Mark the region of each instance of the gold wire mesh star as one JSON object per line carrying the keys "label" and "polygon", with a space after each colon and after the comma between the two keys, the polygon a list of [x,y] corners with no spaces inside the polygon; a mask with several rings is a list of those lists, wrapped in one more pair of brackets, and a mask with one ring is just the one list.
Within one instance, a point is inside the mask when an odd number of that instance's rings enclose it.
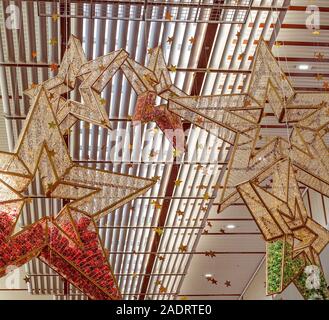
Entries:
{"label": "gold wire mesh star", "polygon": [[[267,287],[268,294],[278,293],[285,289],[292,281],[298,284],[298,277],[302,274],[303,270],[306,265],[317,265],[321,270],[321,264],[319,255],[329,242],[329,231],[309,217],[303,201],[299,186],[296,179],[295,172],[290,160],[281,160],[254,179],[248,182],[241,184],[238,188],[239,192],[267,242]],[[277,266],[274,267],[274,255],[280,254],[282,266],[278,274]],[[274,286],[271,279],[276,277],[278,280]],[[272,181],[270,184],[266,181]]]}
{"label": "gold wire mesh star", "polygon": [[[106,109],[104,107],[106,101],[101,97],[101,93],[104,88],[111,80],[113,76],[128,56],[124,50],[119,50],[100,57],[94,60],[87,62],[82,46],[78,38],[71,35],[65,52],[56,76],[47,80],[41,84],[32,87],[24,91],[25,94],[34,99],[39,90],[41,85],[47,90],[47,94],[53,105],[56,116],[63,134],[75,124],[79,120],[83,120],[110,129],[110,125]],[[80,94],[84,103],[72,100],[66,100],[62,95],[74,89],[78,79],[82,82],[79,87]]]}
{"label": "gold wire mesh star", "polygon": [[[329,94],[317,92],[313,93],[295,92],[292,86],[264,41],[260,40],[257,50],[247,94],[195,97],[185,97],[171,98],[169,102],[169,110],[199,126],[232,146],[228,168],[220,198],[220,212],[236,201],[242,196],[268,243],[280,239],[285,243],[290,242],[291,251],[282,255],[287,258],[288,265],[297,265],[296,270],[272,291],[278,292],[295,279],[307,263],[319,264],[318,255],[328,242],[328,231],[309,218],[301,198],[297,181],[327,196],[329,195],[329,171],[328,148],[323,137],[328,133],[329,117]],[[265,114],[264,110],[266,100],[278,121],[282,123],[290,123],[292,127],[287,138],[273,137],[265,143],[260,134],[260,123]],[[278,197],[287,193],[284,185],[275,184],[276,197],[265,191],[260,184],[264,176],[281,161],[288,161],[290,170],[281,167],[283,175],[280,182],[289,181],[289,187],[294,186],[295,194],[289,193],[289,200]],[[295,252],[303,257],[295,261]],[[294,177],[290,177],[288,172],[294,172]],[[265,186],[269,186],[269,181],[265,181]]]}
{"label": "gold wire mesh star", "polygon": [[[47,96],[47,91],[41,87],[32,104],[20,135],[15,149],[13,153],[0,152],[0,191],[1,195],[0,208],[2,215],[10,216],[13,222],[7,236],[12,236],[17,220],[27,199],[21,194],[26,191],[38,170],[40,174],[42,186],[47,196],[52,198],[69,199],[70,201],[57,215],[53,222],[60,228],[67,223],[76,222],[79,217],[88,217],[97,233],[96,221],[128,202],[134,199],[145,192],[155,184],[154,180],[110,172],[76,165],[71,159],[66,145],[60,130],[55,114]],[[26,261],[39,253],[40,249],[34,253],[30,253]],[[79,241],[77,232],[74,241]],[[43,256],[43,261],[48,262]],[[46,245],[42,241],[42,246]]]}
{"label": "gold wire mesh star", "polygon": [[[283,72],[264,41],[259,43],[255,57],[249,88],[247,94],[193,97],[181,97],[170,99],[169,104],[169,110],[192,122],[233,146],[228,171],[220,197],[221,205],[219,209],[223,210],[240,198],[235,187],[239,184],[252,178],[283,157],[290,157],[293,161],[293,165],[298,168],[297,180],[328,196],[329,190],[326,186],[329,182],[328,164],[321,160],[328,153],[323,138],[324,134],[324,128],[328,126],[329,120],[326,110],[328,110],[329,97],[328,93],[296,93],[286,77],[282,78]],[[290,122],[294,124],[294,129],[289,140],[279,137],[274,137],[265,144],[260,142],[260,123],[265,113],[264,108],[267,99],[279,122]]]}

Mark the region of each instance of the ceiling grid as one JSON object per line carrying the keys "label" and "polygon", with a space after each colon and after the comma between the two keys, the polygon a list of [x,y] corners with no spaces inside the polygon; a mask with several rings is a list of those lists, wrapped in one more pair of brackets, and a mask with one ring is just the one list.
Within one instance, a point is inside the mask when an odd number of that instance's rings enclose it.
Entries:
{"label": "ceiling grid", "polygon": [[[70,151],[74,161],[92,167],[150,178],[160,176],[158,183],[144,195],[103,218],[99,222],[101,239],[109,253],[109,260],[125,299],[179,299],[186,296],[190,299],[207,298],[238,299],[264,254],[264,243],[255,224],[243,204],[234,206],[217,215],[218,201],[214,187],[224,179],[230,146],[191,124],[183,123],[188,128],[187,143],[192,147],[181,163],[165,162],[166,157],[173,157],[169,143],[154,122],[133,127],[130,117],[134,111],[137,96],[120,70],[102,93],[114,132],[80,121],[73,129],[69,139]],[[6,127],[0,122],[0,132],[7,132],[8,141],[0,141],[12,151],[31,103],[22,91],[34,83],[39,83],[56,74],[48,68],[36,65],[60,63],[63,26],[68,23],[72,32],[81,40],[88,60],[124,48],[138,63],[145,64],[148,60],[147,49],[162,45],[167,64],[188,70],[170,73],[175,85],[187,92],[206,95],[238,93],[246,91],[250,73],[234,73],[250,69],[257,42],[261,37],[270,42],[275,35],[282,46],[274,45],[274,53],[281,61],[285,72],[290,74],[295,88],[322,88],[319,81],[304,74],[316,74],[328,66],[329,61],[306,60],[314,57],[314,48],[320,48],[325,54],[329,52],[326,39],[328,30],[321,31],[315,42],[313,34],[306,35],[297,27],[305,17],[305,11],[286,10],[289,5],[284,0],[255,0],[244,24],[171,22],[163,20],[165,6],[147,8],[157,19],[146,21],[139,20],[141,8],[133,10],[131,20],[91,19],[84,17],[61,17],[55,22],[51,16],[41,17],[41,12],[60,12],[57,1],[14,1],[22,11],[23,23],[20,30],[9,30],[1,23],[0,75],[5,74],[1,81],[2,104]],[[60,277],[38,260],[32,260],[25,269],[30,276],[29,290],[33,294],[53,294],[55,299],[87,299],[72,286],[66,293]],[[57,213],[63,204],[60,200],[45,199],[38,176],[29,188],[29,195],[36,198],[25,209],[20,224],[25,225],[45,216]],[[110,12],[115,16],[129,4],[114,5],[109,1],[95,1],[92,7],[88,1],[69,1],[70,12],[101,13]],[[275,115],[266,118],[264,133],[270,135],[286,132],[282,127],[270,127]],[[211,286],[204,277],[205,273],[220,273],[228,279],[220,279],[220,286]],[[179,20],[193,18],[193,9],[178,8],[175,17]],[[311,69],[300,76],[295,65],[308,61]],[[0,20],[5,22],[5,9],[10,1],[3,1],[0,10]],[[237,228],[224,234],[219,231],[234,222]],[[207,250],[219,252],[213,260],[204,256]],[[194,276],[199,284],[193,291],[189,284]],[[70,95],[76,100],[82,99],[76,88]],[[277,18],[284,18],[283,28],[274,32],[276,25],[282,26]],[[200,15],[210,14],[208,9],[200,7]],[[15,67],[23,63],[37,64],[31,67]],[[187,253],[180,252],[179,245],[187,245]],[[232,287],[224,287],[224,280],[232,280]],[[158,210],[151,202],[157,200],[162,207]],[[211,72],[210,69],[225,69],[229,72]],[[232,272],[241,271],[236,279],[231,278]],[[164,228],[161,236],[155,231],[157,227]],[[306,45],[294,45],[291,40],[302,42]],[[324,21],[328,21],[329,13],[324,11]],[[297,6],[298,2],[292,0],[290,6]],[[329,8],[328,2],[322,2],[323,7]],[[206,193],[212,196],[207,200],[203,197]],[[55,45],[50,43],[52,39],[58,39]],[[207,222],[212,222],[212,227],[207,229]],[[305,8],[307,1],[298,4]],[[118,130],[124,134],[115,136]],[[160,291],[159,282],[165,290]],[[14,63],[10,67],[3,63]],[[31,58],[34,51],[37,58]],[[195,162],[189,163],[191,157]],[[214,1],[203,1],[210,4]]]}

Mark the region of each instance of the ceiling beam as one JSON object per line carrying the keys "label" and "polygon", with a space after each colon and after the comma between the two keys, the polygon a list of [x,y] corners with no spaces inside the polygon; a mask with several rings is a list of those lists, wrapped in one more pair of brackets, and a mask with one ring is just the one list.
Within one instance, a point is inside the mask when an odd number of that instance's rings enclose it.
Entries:
{"label": "ceiling beam", "polygon": [[[204,40],[201,48],[197,68],[207,68],[209,60],[210,52],[209,52],[213,46],[217,30],[218,24],[208,24],[205,34]],[[165,193],[165,197],[172,197],[175,187],[175,182],[177,179],[179,172],[180,166],[172,166]],[[159,216],[158,225],[160,228],[164,227],[169,211],[171,199],[163,201]],[[201,94],[202,86],[205,75],[205,73],[197,73],[193,81],[191,92],[192,95],[197,95]],[[151,276],[145,276],[142,283],[141,290],[139,294],[140,299],[144,300],[150,282]],[[155,233],[152,244],[151,249],[152,252],[157,252],[160,244],[161,236],[157,233]],[[156,255],[151,255],[148,260],[146,268],[146,273],[152,273],[155,262]],[[184,131],[188,130],[192,125],[186,122],[183,126]],[[211,14],[218,15],[220,14],[220,10],[217,8],[213,9]]]}
{"label": "ceiling beam", "polygon": [[[302,41],[287,41],[289,40],[281,41],[277,41],[277,43],[282,46],[294,46],[319,47],[329,47],[329,42],[320,42]],[[259,41],[260,40],[254,40],[254,45],[258,45]],[[248,42],[248,40],[245,41]],[[267,43],[269,42],[267,41],[266,41]]]}

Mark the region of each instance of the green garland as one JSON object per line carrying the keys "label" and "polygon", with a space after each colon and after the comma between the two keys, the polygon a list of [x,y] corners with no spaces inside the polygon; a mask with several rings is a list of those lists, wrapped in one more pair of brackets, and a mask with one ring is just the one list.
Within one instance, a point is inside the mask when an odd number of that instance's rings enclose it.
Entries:
{"label": "green garland", "polygon": [[298,288],[304,299],[311,300],[329,300],[329,294],[326,281],[322,272],[321,271],[320,278],[320,288],[318,289],[310,289],[306,288],[306,280],[308,276],[308,275],[303,272],[302,272],[299,277],[295,280],[295,284]]}
{"label": "green garland", "polygon": [[278,240],[268,244],[267,251],[267,294],[274,294],[281,291],[282,275],[282,265],[284,253],[283,251],[284,247],[284,243],[283,240]]}
{"label": "green garland", "polygon": [[[276,241],[275,241],[268,244],[267,261],[267,294],[273,294],[281,292],[282,289],[289,285],[292,280],[303,270],[305,262],[303,258],[297,257],[293,259],[292,256],[292,248],[291,244],[281,239]],[[283,269],[283,275],[282,272],[282,267],[283,259],[285,259]]]}
{"label": "green garland", "polygon": [[292,253],[293,249],[292,247],[287,241],[285,245],[286,250],[285,254],[284,275],[283,283],[284,287],[288,286],[293,279],[303,270],[305,263],[304,259],[300,258],[299,256],[293,259],[292,257],[293,251]]}
{"label": "green garland", "polygon": [[[287,242],[281,239],[267,244],[267,295],[278,293],[284,288],[293,280],[295,284],[301,293],[304,299],[311,300],[319,299],[324,300],[329,300],[329,292],[327,288],[327,284],[322,271],[320,275],[320,289],[306,289],[306,280],[309,276],[304,273],[305,265],[305,261],[300,257],[292,258],[292,246]],[[282,274],[282,265],[284,261],[283,272]]]}

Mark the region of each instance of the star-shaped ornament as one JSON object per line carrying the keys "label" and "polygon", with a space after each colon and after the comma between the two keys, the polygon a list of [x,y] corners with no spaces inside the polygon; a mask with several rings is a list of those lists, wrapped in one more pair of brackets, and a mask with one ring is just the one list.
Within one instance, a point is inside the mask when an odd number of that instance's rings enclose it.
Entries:
{"label": "star-shaped ornament", "polygon": [[55,22],[59,19],[59,15],[57,13],[53,13],[52,15],[52,19],[54,23]]}
{"label": "star-shaped ornament", "polygon": [[50,66],[51,71],[56,72],[58,69],[58,65],[56,63],[52,63]]}
{"label": "star-shaped ornament", "polygon": [[[81,120],[101,126],[105,128],[110,128],[110,124],[108,115],[104,107],[104,101],[101,97],[101,92],[104,88],[111,80],[114,75],[129,55],[123,50],[116,51],[88,62],[83,51],[82,46],[78,38],[71,35],[68,42],[67,48],[57,71],[57,75],[34,87],[25,90],[24,93],[30,97],[32,102],[38,92],[41,85],[47,90],[48,97],[52,94],[52,103],[57,106],[54,109],[63,134],[79,120]],[[74,89],[78,79],[82,82],[79,87],[80,94],[84,102],[82,103],[72,100],[66,100],[62,95]]]}
{"label": "star-shaped ornament", "polygon": [[160,294],[161,292],[162,294],[167,292],[167,288],[161,285],[159,290]]}
{"label": "star-shaped ornament", "polygon": [[324,79],[322,78],[324,78],[322,74],[318,74],[315,76],[316,80],[320,81]]}
{"label": "star-shaped ornament", "polygon": [[314,55],[317,60],[322,61],[324,58],[324,54],[320,52],[316,52]]}
{"label": "star-shaped ornament", "polygon": [[[215,135],[232,146],[233,151],[224,183],[220,193],[220,212],[240,198],[236,188],[239,184],[255,177],[265,169],[284,157],[290,156],[299,172],[297,179],[304,184],[321,192],[326,190],[319,186],[324,179],[329,184],[329,174],[327,166],[321,160],[321,150],[324,150],[324,143],[321,135],[314,131],[316,122],[321,123],[318,127],[323,128],[329,124],[326,116],[320,120],[319,115],[324,114],[326,107],[322,106],[323,101],[329,102],[329,96],[321,93],[299,93],[294,90],[287,78],[282,79],[283,72],[263,39],[261,40],[256,51],[253,71],[247,94],[241,94],[193,97],[179,97],[169,101],[169,110]],[[280,123],[292,122],[294,127],[292,138],[273,137],[271,141],[265,144],[259,140],[261,129],[260,123],[265,114],[264,109],[266,101]],[[310,178],[309,172],[315,171],[311,168],[319,168],[313,174],[314,178]],[[311,139],[310,134],[319,144],[309,143]],[[324,193],[329,195],[329,189]],[[201,117],[203,122],[197,121]]]}
{"label": "star-shaped ornament", "polygon": [[158,200],[152,200],[151,202],[152,203],[150,204],[154,206],[156,210],[161,209],[162,205],[160,204]]}
{"label": "star-shaped ornament", "polygon": [[172,21],[173,16],[171,14],[169,11],[166,11],[165,16],[165,20]]}
{"label": "star-shaped ornament", "polygon": [[168,37],[167,39],[167,43],[172,44],[173,40],[173,37]]}
{"label": "star-shaped ornament", "polygon": [[192,35],[189,39],[190,44],[192,44],[192,46],[195,42],[196,41],[194,37]]}
{"label": "star-shaped ornament", "polygon": [[179,252],[183,252],[181,253],[187,252],[187,245],[185,245],[181,244],[179,247]]}
{"label": "star-shaped ornament", "polygon": [[175,72],[177,71],[177,66],[172,64],[168,67],[168,69],[169,71],[174,73]]}
{"label": "star-shaped ornament", "polygon": [[214,257],[216,257],[216,254],[211,250],[205,252],[205,256],[213,258]]}
{"label": "star-shaped ornament", "polygon": [[158,234],[160,237],[162,235],[164,231],[162,227],[158,227],[153,229],[157,235]]}
{"label": "star-shaped ornament", "polygon": [[[303,272],[305,265],[317,265],[321,269],[319,255],[329,242],[329,231],[320,225],[308,216],[297,180],[298,170],[294,170],[291,160],[279,160],[275,165],[263,172],[258,178],[242,184],[238,187],[239,193],[249,208],[253,208],[250,212],[253,216],[267,243],[267,264],[268,268],[267,273],[268,279],[275,277],[279,280],[274,286],[270,280],[267,281],[267,290],[268,294],[280,293],[283,290],[293,281],[299,288],[301,279],[299,277]],[[277,272],[275,265],[274,255],[281,259],[282,263],[282,268]],[[264,186],[263,181],[268,181],[270,177],[272,182],[269,189]]]}
{"label": "star-shaped ornament", "polygon": [[[3,239],[8,242],[8,248],[16,248],[11,256],[17,256],[17,261],[7,260],[4,256],[0,257],[5,265],[1,267],[0,274],[7,264],[20,266],[37,255],[41,260],[49,265],[61,275],[91,298],[108,299],[119,299],[121,296],[111,270],[107,264],[106,254],[98,237],[98,232],[96,221],[145,192],[155,184],[154,180],[119,174],[77,165],[71,160],[67,147],[60,130],[52,105],[49,101],[46,90],[41,88],[35,98],[25,121],[16,147],[13,153],[0,153],[1,163],[7,163],[6,169],[0,172],[0,190],[2,197],[0,203],[3,219],[8,219],[8,223]],[[18,219],[26,200],[23,194],[27,191],[37,172],[40,173],[41,185],[47,196],[53,198],[70,200],[53,219],[46,217],[26,227],[18,234],[12,236]],[[84,266],[77,267],[77,255],[69,256],[68,252],[79,251],[86,260],[89,253],[81,250],[83,243],[87,243],[93,237],[94,257],[88,256],[89,260],[102,267],[103,273],[101,279],[90,272],[87,277]],[[23,260],[19,255],[20,246],[22,242],[26,243]],[[66,244],[65,248],[69,246],[71,251],[63,252],[64,248],[59,245],[61,238]],[[52,249],[52,259],[47,253]],[[70,230],[68,234],[62,230]],[[89,234],[84,233],[88,229]],[[91,277],[96,278],[91,281]]]}
{"label": "star-shaped ornament", "polygon": [[183,181],[179,179],[178,179],[174,181],[175,186],[180,186]]}
{"label": "star-shaped ornament", "polygon": [[227,280],[226,280],[224,284],[225,284],[226,287],[231,287],[231,281]]}
{"label": "star-shaped ornament", "polygon": [[54,46],[58,44],[58,42],[57,38],[52,38],[49,40],[49,44],[52,46]]}

